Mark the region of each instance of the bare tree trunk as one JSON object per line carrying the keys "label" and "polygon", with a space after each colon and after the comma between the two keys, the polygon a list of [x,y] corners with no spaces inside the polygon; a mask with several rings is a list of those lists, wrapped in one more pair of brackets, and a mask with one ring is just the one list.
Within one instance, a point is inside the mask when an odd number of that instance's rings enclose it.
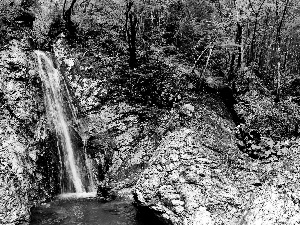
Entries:
{"label": "bare tree trunk", "polygon": [[251,0],[249,0],[249,3],[252,10],[255,15],[255,21],[253,33],[251,44],[250,51],[250,57],[248,59],[248,63],[255,61],[255,51],[256,39],[258,22],[258,17],[260,13],[260,11],[265,1],[265,0],[262,1],[259,6],[258,10],[256,12],[253,6],[253,4]]}
{"label": "bare tree trunk", "polygon": [[209,52],[205,66],[201,73],[199,79],[200,77],[200,87],[199,87],[201,91],[201,89],[203,85],[203,81],[204,83],[203,77],[205,73],[209,63],[209,61],[211,57],[213,50],[214,46],[212,44],[209,49],[210,49]]}
{"label": "bare tree trunk", "polygon": [[63,17],[67,24],[71,24],[72,23],[71,18],[71,13],[72,15],[73,8],[76,2],[76,0],[72,0],[70,7],[67,9],[65,9],[67,0],[64,1],[63,13]]}
{"label": "bare tree trunk", "polygon": [[236,35],[235,42],[238,46],[238,52],[237,65],[235,68],[236,54],[233,52],[232,54],[230,66],[229,72],[228,79],[229,82],[233,81],[235,77],[235,74],[236,70],[240,69],[242,63],[243,57],[243,47],[241,46],[242,42],[242,33],[243,29],[242,25],[238,22],[237,21]]}
{"label": "bare tree trunk", "polygon": [[127,38],[129,54],[129,67],[132,69],[136,68],[137,66],[136,45],[137,25],[138,20],[135,12],[133,12],[132,8],[134,3],[131,0],[127,2],[126,9],[126,19],[125,26]]}
{"label": "bare tree trunk", "polygon": [[237,23],[237,28],[236,39],[236,43],[241,46],[238,47],[239,50],[238,57],[237,69],[239,69],[241,66],[243,57],[243,53],[242,38],[243,28],[241,24],[239,23]]}
{"label": "bare tree trunk", "polygon": [[[285,17],[287,13],[287,9],[289,4],[289,0],[286,0],[285,5],[285,7],[283,11],[282,16],[277,27],[276,38],[276,42],[277,68],[277,76],[276,93],[276,101],[280,101],[280,92],[281,74],[281,30]],[[279,21],[279,17],[277,14],[277,18]],[[278,15],[278,11],[276,9],[276,11]],[[276,2],[277,4],[277,1]]]}
{"label": "bare tree trunk", "polygon": [[67,31],[68,29],[69,34],[67,35],[72,36],[74,35],[74,24],[71,19],[71,15],[72,15],[73,8],[77,0],[72,0],[72,1],[69,8],[67,10],[66,8],[66,4],[67,0],[64,1],[63,12],[63,18],[65,21]]}
{"label": "bare tree trunk", "polygon": [[278,102],[280,101],[280,91],[281,77],[281,73],[280,69],[281,65],[280,61],[278,61],[277,66],[277,82],[276,87],[277,85],[276,90],[276,96],[275,101]]}
{"label": "bare tree trunk", "polygon": [[255,61],[254,53],[256,41],[256,34],[258,21],[256,16],[255,22],[253,34],[251,43],[250,52],[250,57],[248,59],[248,63]]}

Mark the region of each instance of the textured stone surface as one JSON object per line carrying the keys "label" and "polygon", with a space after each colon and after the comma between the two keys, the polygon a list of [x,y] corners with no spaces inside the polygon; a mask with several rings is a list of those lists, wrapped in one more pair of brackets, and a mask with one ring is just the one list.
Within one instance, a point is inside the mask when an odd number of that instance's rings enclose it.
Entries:
{"label": "textured stone surface", "polygon": [[[236,148],[234,133],[234,126],[227,108],[214,96],[205,95],[187,98],[179,105],[170,110],[147,107],[121,102],[107,102],[102,106],[99,101],[107,95],[105,85],[96,79],[83,78],[78,74],[74,74],[71,84],[76,96],[80,99],[79,106],[86,114],[80,120],[84,127],[74,128],[83,140],[87,141],[87,152],[101,167],[103,177],[98,175],[99,189],[110,190],[109,195],[133,197],[138,207],[142,210],[146,209],[166,224],[185,225],[268,225],[287,224],[292,225],[300,223],[299,198],[299,141],[294,144],[281,162],[275,159],[256,161],[248,158]],[[54,148],[56,141],[51,137],[51,129],[44,115],[41,87],[34,68],[34,62],[26,61],[27,56],[21,49],[17,42],[12,42],[10,50],[1,55],[0,98],[0,106],[4,113],[0,115],[0,224],[16,224],[29,219],[29,207],[56,194],[56,190],[49,180],[56,176],[55,164],[58,160]],[[42,164],[51,170],[47,171],[37,166]],[[72,75],[68,68],[67,75]],[[58,183],[57,179],[51,182]]]}
{"label": "textured stone surface", "polygon": [[[140,123],[137,113],[143,109],[137,106],[133,107],[125,103],[118,103],[116,104],[106,105],[100,109],[99,113],[91,115],[89,116],[94,118],[94,121],[101,121],[101,129],[97,129],[105,133],[104,139],[110,138],[114,146],[111,153],[111,164],[105,176],[105,180],[100,184],[109,189],[112,189],[112,193],[121,193],[120,195],[127,193],[127,198],[130,193],[126,191],[126,188],[131,188],[136,182],[141,172],[143,171],[147,164],[147,160],[153,152],[155,143],[155,137],[151,136],[147,122]],[[99,149],[98,147],[99,157],[107,155],[110,150],[105,150],[106,148]]]}
{"label": "textured stone surface", "polygon": [[[52,141],[49,135],[49,127],[45,121],[42,88],[41,84],[35,70],[34,62],[31,55],[22,50],[22,43],[13,39],[6,50],[1,51],[0,58],[0,111],[1,109],[0,118],[0,224],[17,224],[28,221],[30,214],[30,207],[35,204],[52,196],[56,191],[53,183],[49,182],[51,174],[55,170],[51,160],[53,147]],[[58,182],[52,176],[51,178],[53,182]]]}
{"label": "textured stone surface", "polygon": [[[141,210],[147,208],[165,224],[188,225],[215,225],[220,224],[235,225],[253,224],[257,225],[270,224],[296,224],[300,223],[299,214],[299,198],[295,192],[299,178],[291,174],[283,176],[287,172],[282,164],[271,161],[267,162],[251,160],[243,155],[235,146],[234,125],[228,120],[223,118],[207,105],[195,105],[195,113],[187,118],[188,123],[166,134],[163,138],[149,161],[149,165],[141,175],[133,190],[136,201]],[[287,159],[287,164],[296,169],[296,163]],[[269,171],[277,171],[275,175]],[[298,153],[293,153],[296,159]],[[292,185],[292,180],[296,181]]]}

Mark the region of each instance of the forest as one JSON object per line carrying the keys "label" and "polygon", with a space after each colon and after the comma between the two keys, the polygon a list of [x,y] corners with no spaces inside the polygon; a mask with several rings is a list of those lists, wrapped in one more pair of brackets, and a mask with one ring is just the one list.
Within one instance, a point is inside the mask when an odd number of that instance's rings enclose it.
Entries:
{"label": "forest", "polygon": [[[61,74],[62,96],[60,100],[66,102],[66,123],[71,136],[75,136],[74,148],[79,149],[75,156],[91,163],[90,183],[95,183],[97,196],[107,201],[126,196],[131,199],[139,210],[148,212],[164,224],[225,225],[268,224],[300,224],[298,185],[299,181],[298,169],[300,136],[300,63],[299,33],[300,29],[300,2],[292,0],[48,0],[1,0],[0,5],[0,196],[0,224],[16,224],[29,220],[32,209],[46,202],[50,202],[59,194],[73,190],[62,177],[68,167],[60,164],[62,147],[55,147],[66,141],[57,136],[60,132],[53,121],[55,112],[51,111],[51,97],[45,97],[49,90],[40,71],[46,74]],[[220,189],[212,184],[220,182]],[[189,207],[189,201],[195,203]]]}

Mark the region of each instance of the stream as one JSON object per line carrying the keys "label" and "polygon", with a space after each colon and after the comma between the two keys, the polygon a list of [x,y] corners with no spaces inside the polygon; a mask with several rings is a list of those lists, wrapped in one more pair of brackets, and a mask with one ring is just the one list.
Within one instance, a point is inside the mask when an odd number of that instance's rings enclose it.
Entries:
{"label": "stream", "polygon": [[58,199],[40,206],[32,209],[31,216],[31,220],[30,225],[147,225],[154,224],[150,221],[143,221],[130,201],[113,201],[105,203],[101,202],[95,198],[71,198],[67,199]]}

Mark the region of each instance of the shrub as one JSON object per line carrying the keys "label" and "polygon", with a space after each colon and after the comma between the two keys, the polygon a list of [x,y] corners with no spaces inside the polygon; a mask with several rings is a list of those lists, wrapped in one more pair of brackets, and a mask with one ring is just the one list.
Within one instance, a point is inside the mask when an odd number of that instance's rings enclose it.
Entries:
{"label": "shrub", "polygon": [[256,91],[252,90],[247,92],[241,96],[239,103],[235,105],[235,109],[240,116],[244,118],[246,126],[250,129],[257,130],[261,135],[273,138],[273,139],[278,140],[283,137],[290,137],[298,133],[297,129],[297,125],[300,121],[300,107],[289,98],[283,100],[276,104],[272,96],[265,96],[260,94]]}

